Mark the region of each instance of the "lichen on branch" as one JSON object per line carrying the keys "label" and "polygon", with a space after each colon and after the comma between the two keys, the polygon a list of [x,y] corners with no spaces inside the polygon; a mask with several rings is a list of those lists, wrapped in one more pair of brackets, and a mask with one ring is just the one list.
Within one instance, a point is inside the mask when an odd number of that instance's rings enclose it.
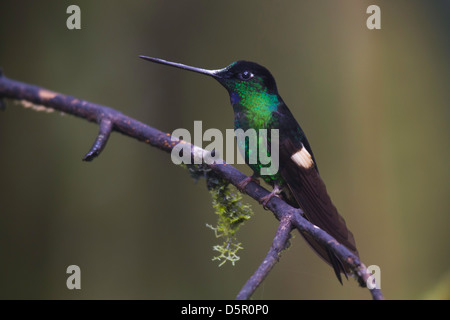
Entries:
{"label": "lichen on branch", "polygon": [[185,165],[193,179],[197,181],[201,178],[206,178],[207,187],[212,197],[212,204],[218,217],[216,226],[208,224],[205,225],[214,231],[216,238],[223,240],[221,244],[214,245],[212,249],[218,253],[212,260],[220,262],[219,267],[229,261],[234,265],[240,258],[236,253],[243,248],[241,244],[238,240],[236,234],[240,227],[246,220],[250,219],[253,214],[250,206],[242,201],[242,194],[232,185],[226,180],[222,178],[209,168],[201,164],[192,164],[190,165]]}

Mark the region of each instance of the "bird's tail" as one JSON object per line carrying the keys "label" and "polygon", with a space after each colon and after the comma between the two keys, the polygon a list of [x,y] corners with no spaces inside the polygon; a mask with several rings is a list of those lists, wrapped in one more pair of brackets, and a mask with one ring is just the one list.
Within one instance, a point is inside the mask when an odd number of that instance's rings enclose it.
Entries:
{"label": "bird's tail", "polygon": [[[338,212],[331,200],[325,186],[313,161],[311,163],[301,162],[302,159],[294,159],[299,161],[283,167],[280,167],[281,173],[289,188],[291,195],[295,200],[297,206],[303,210],[306,217],[310,222],[324,230],[337,240],[341,244],[348,248],[354,254],[359,257],[353,234],[347,227],[344,219]],[[342,284],[341,273],[346,276],[349,271],[348,267],[331,251],[306,234],[301,234],[305,239],[316,252],[327,262],[332,266],[338,279]]]}

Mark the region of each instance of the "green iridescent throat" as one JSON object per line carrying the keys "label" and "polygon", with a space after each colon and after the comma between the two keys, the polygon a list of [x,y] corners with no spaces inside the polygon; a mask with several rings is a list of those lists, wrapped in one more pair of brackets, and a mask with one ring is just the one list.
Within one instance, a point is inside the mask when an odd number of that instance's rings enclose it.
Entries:
{"label": "green iridescent throat", "polygon": [[277,94],[269,94],[266,87],[263,86],[261,77],[255,77],[248,81],[236,81],[231,84],[231,89],[233,93],[232,102],[233,106],[241,109],[240,111],[245,112],[249,127],[256,130],[261,129],[266,129],[272,119],[272,112],[276,110],[277,106],[280,102]]}
{"label": "green iridescent throat", "polygon": [[[278,106],[281,102],[277,94],[271,94],[267,92],[267,88],[263,85],[263,81],[260,77],[256,77],[248,81],[233,82],[230,89],[232,90],[231,101],[235,110],[244,115],[244,118],[235,118],[235,129],[239,128],[246,130],[251,128],[256,130],[265,129],[277,128],[278,123],[274,123],[277,119],[272,116],[272,112],[276,111]],[[279,172],[272,176],[261,176],[265,181],[269,183],[276,181],[283,181]],[[262,136],[258,136],[258,140],[257,144],[258,148],[265,148],[262,152],[270,156],[270,152],[267,149],[265,143],[261,141]],[[259,154],[259,150],[251,150],[246,139],[244,148],[247,160],[254,151]],[[268,165],[262,165],[259,161],[255,164],[248,163],[255,172],[260,172],[261,168]]]}

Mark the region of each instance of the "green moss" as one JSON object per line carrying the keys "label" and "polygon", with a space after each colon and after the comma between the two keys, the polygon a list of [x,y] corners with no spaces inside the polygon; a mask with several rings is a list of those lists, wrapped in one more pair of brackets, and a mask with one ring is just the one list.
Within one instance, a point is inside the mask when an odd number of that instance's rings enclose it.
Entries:
{"label": "green moss", "polygon": [[207,186],[212,198],[213,207],[218,217],[216,226],[207,224],[207,227],[211,228],[215,233],[216,238],[221,239],[223,243],[213,246],[213,250],[219,254],[213,257],[212,261],[219,261],[221,266],[228,261],[233,265],[240,259],[237,252],[243,248],[241,244],[237,239],[236,234],[240,226],[251,217],[253,213],[250,206],[242,202],[242,195],[237,189],[215,173],[205,165],[186,165],[191,176],[197,181],[202,177],[206,178]]}

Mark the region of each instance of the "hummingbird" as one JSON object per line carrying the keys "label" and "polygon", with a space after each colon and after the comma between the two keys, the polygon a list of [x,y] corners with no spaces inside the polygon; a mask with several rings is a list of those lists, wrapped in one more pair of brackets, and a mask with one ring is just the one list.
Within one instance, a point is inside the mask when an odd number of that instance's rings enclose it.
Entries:
{"label": "hummingbird", "polygon": [[[279,94],[275,80],[269,70],[254,62],[239,60],[224,68],[211,70],[196,67],[146,56],[138,56],[142,59],[210,76],[217,80],[228,91],[234,114],[234,124],[235,130],[262,129],[278,129],[279,139],[279,170],[274,175],[260,175],[261,163],[248,163],[250,149],[245,145],[245,160],[253,171],[253,175],[244,179],[238,186],[239,190],[244,190],[245,186],[252,181],[259,183],[260,177],[273,188],[271,193],[260,200],[265,207],[273,196],[280,197],[293,207],[302,209],[307,219],[312,223],[328,233],[357,256],[359,256],[353,234],[347,227],[344,218],[339,214],[330,197],[318,170],[317,163],[310,145],[304,132]],[[309,235],[301,233],[304,238],[317,254],[332,266],[338,280],[342,285],[342,273],[348,279],[349,268],[333,252],[320,244]],[[270,143],[270,135],[267,142]]]}

